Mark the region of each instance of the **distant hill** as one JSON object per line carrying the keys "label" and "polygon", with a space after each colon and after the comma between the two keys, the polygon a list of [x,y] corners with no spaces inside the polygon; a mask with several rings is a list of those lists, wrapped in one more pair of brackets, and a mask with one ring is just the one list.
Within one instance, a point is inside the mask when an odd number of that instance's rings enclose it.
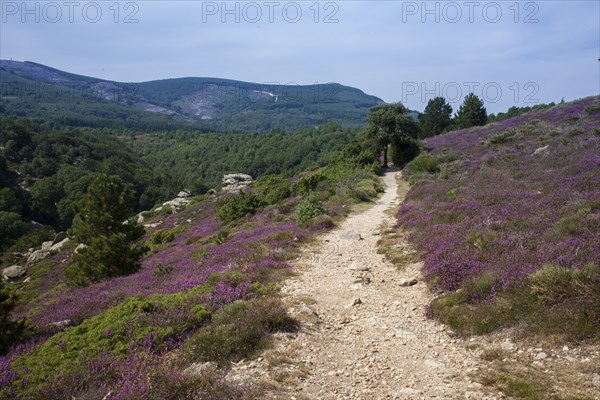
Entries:
{"label": "distant hill", "polygon": [[70,73],[32,62],[0,60],[0,115],[39,117],[46,125],[122,128],[157,129],[192,128],[204,130],[268,132],[275,128],[289,131],[319,125],[329,121],[336,121],[346,127],[360,127],[364,125],[369,108],[384,101],[358,89],[335,83],[306,85],[288,84],[262,84],[215,78],[179,78],[137,83],[129,83],[110,81]]}

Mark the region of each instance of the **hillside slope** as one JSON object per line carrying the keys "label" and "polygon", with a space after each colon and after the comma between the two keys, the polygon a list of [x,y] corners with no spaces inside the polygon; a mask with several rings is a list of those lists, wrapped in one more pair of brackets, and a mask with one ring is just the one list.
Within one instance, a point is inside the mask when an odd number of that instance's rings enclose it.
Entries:
{"label": "hillside slope", "polygon": [[[427,140],[430,153],[414,160],[407,169],[412,188],[399,214],[399,224],[411,232],[410,238],[425,255],[425,273],[433,287],[451,295],[432,304],[431,314],[451,322],[456,329],[482,333],[529,319],[529,333],[552,333],[570,341],[593,337],[600,340],[600,286],[593,281],[600,279],[600,105],[598,96],[527,114],[483,127],[454,132]],[[507,295],[514,307],[509,310],[498,307]],[[459,307],[462,303],[476,307]]]}
{"label": "hillside slope", "polygon": [[384,102],[377,97],[368,95],[358,89],[334,83],[299,85],[293,82],[280,84],[268,83],[262,84],[215,78],[179,78],[137,83],[127,83],[110,81],[68,73],[36,63],[0,60],[0,75],[2,107],[0,113],[45,117],[60,125],[123,127],[146,129],[160,129],[192,126],[204,130],[267,132],[274,128],[289,130],[311,127],[334,120],[348,127],[364,126],[368,108]]}

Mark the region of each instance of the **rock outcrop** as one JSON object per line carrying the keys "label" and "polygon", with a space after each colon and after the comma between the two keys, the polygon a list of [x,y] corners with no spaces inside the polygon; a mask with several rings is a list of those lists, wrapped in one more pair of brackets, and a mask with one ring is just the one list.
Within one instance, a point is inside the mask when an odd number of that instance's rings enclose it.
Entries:
{"label": "rock outcrop", "polygon": [[222,182],[223,188],[222,187],[223,192],[235,193],[238,192],[249,185],[253,181],[252,176],[246,174],[236,173],[234,174],[230,174],[224,175]]}
{"label": "rock outcrop", "polygon": [[2,275],[5,280],[16,279],[20,278],[21,277],[26,274],[27,270],[25,266],[13,265],[13,266],[6,268],[3,269]]}
{"label": "rock outcrop", "polygon": [[[163,210],[165,207],[169,207],[172,211],[176,212],[179,211],[186,206],[191,202],[190,198],[190,193],[186,191],[180,191],[177,197],[164,203],[160,206],[153,210],[156,212]],[[138,216],[138,222],[140,219]]]}
{"label": "rock outcrop", "polygon": [[50,255],[50,248],[46,249],[42,249],[34,251],[28,258],[27,261],[27,265],[32,264],[40,261],[44,259]]}

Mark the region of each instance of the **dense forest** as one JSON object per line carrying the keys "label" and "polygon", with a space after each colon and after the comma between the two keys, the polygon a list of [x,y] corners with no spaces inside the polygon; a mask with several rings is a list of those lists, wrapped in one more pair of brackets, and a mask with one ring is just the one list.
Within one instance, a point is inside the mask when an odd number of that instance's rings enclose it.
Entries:
{"label": "dense forest", "polygon": [[227,173],[243,172],[255,177],[268,174],[293,173],[324,165],[331,154],[342,149],[346,145],[357,135],[358,129],[343,129],[339,123],[331,122],[312,129],[302,129],[292,133],[275,130],[268,134],[248,133],[231,134],[223,133],[206,133],[186,131],[125,135],[120,138],[138,153],[153,167],[167,174],[180,186],[196,192],[202,192],[204,188],[220,189],[222,176]]}
{"label": "dense forest", "polygon": [[116,175],[133,188],[135,210],[147,210],[161,199],[165,199],[175,193],[175,188],[167,177],[157,173],[137,155],[126,147],[118,139],[74,129],[49,132],[44,130],[38,125],[28,120],[0,119],[0,145],[2,149],[0,156],[0,212],[3,223],[2,250],[28,229],[24,221],[31,221],[50,226],[56,230],[63,230],[69,227],[75,214],[75,205],[85,192],[93,177],[100,173]]}

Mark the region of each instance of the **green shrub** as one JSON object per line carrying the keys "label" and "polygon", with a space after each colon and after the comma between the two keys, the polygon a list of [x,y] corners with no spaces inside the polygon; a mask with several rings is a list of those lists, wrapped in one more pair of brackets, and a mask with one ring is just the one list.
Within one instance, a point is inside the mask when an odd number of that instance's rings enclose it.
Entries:
{"label": "green shrub", "polygon": [[220,245],[225,243],[230,234],[228,230],[222,229],[216,234],[211,237],[212,241],[215,245]]}
{"label": "green shrub", "polygon": [[307,227],[318,227],[322,229],[327,229],[331,228],[335,225],[334,221],[332,217],[326,214],[321,214],[307,221],[306,224]]}
{"label": "green shrub", "polygon": [[299,203],[296,209],[296,221],[300,226],[304,226],[309,220],[318,216],[324,213],[324,210],[315,195],[310,194],[306,199]]}
{"label": "green shrub", "polygon": [[532,293],[536,295],[541,301],[552,304],[560,301],[570,294],[573,276],[573,271],[569,269],[557,266],[549,265],[535,272],[529,276],[531,284]]}
{"label": "green shrub", "polygon": [[356,200],[361,201],[369,201],[373,198],[377,197],[378,193],[385,191],[381,183],[381,182],[371,178],[368,179],[363,179],[357,182],[354,188],[351,192],[352,197]]}
{"label": "green shrub", "polygon": [[600,290],[597,283],[600,279],[600,267],[590,264],[581,268],[571,269],[553,265],[548,265],[530,275],[529,280],[531,284],[531,291],[541,301],[548,304],[555,304],[567,299],[573,299],[595,303],[595,307],[600,307]]}
{"label": "green shrub", "polygon": [[365,170],[375,175],[382,175],[382,167],[380,162],[379,161],[375,161],[365,166]]}
{"label": "green shrub", "polygon": [[16,304],[14,294],[9,292],[4,286],[4,284],[0,278],[0,355],[4,355],[14,343],[22,339],[22,336],[25,330],[25,320],[13,321],[11,317],[11,314]]}
{"label": "green shrub", "polygon": [[224,365],[230,361],[250,357],[269,342],[269,333],[287,327],[291,322],[280,303],[274,300],[256,299],[247,301],[238,300],[224,307],[213,316],[210,324],[204,327],[190,338],[184,345],[183,349],[184,355],[189,361],[212,361]]}
{"label": "green shrub", "polygon": [[265,177],[260,178],[255,182],[255,186],[262,194],[264,201],[267,205],[271,205],[276,204],[292,195],[292,186],[286,178],[280,175],[270,175]]}
{"label": "green shrub", "polygon": [[155,346],[161,346],[165,341],[201,326],[210,316],[202,306],[192,306],[193,318],[167,322],[169,315],[187,305],[192,295],[199,296],[206,288],[198,287],[193,294],[180,293],[165,295],[154,295],[147,297],[138,296],[128,298],[120,304],[84,321],[80,325],[69,327],[55,335],[29,353],[14,360],[13,367],[18,370],[30,369],[30,373],[26,375],[29,382],[27,390],[35,391],[46,383],[46,377],[57,376],[58,373],[65,374],[76,371],[81,363],[85,363],[87,358],[92,359],[99,354],[106,352],[112,353],[116,357],[126,357],[134,346],[138,345],[151,334]]}
{"label": "green shrub", "polygon": [[589,204],[584,204],[576,210],[569,213],[558,220],[555,226],[563,233],[571,235],[579,235],[584,234],[588,231],[591,232],[598,226],[599,220],[592,211],[592,206]]}
{"label": "green shrub", "polygon": [[158,263],[155,268],[153,275],[159,277],[166,275],[172,272],[174,268],[170,265],[164,266],[160,263]]}
{"label": "green shrub", "polygon": [[467,280],[463,285],[465,300],[469,302],[475,302],[475,303],[486,300],[494,296],[499,285],[499,277],[496,272],[488,271],[479,277]]}
{"label": "green shrub", "polygon": [[522,134],[514,128],[511,128],[488,136],[481,141],[482,144],[487,145],[502,144],[510,142],[518,139],[522,137]]}
{"label": "green shrub", "polygon": [[485,274],[479,278],[465,283],[462,290],[433,299],[428,309],[428,314],[448,325],[460,335],[485,334],[501,328],[519,324],[525,328],[523,333],[534,336],[550,336],[559,341],[599,339],[598,321],[600,316],[600,285],[600,269],[598,265],[589,264],[581,268],[570,269],[553,265],[549,265],[529,275],[525,284],[511,286],[488,301],[478,302],[473,300],[487,296],[492,292],[497,278],[494,273]]}
{"label": "green shrub", "polygon": [[472,231],[467,234],[465,239],[466,243],[478,251],[482,254],[484,254],[493,249],[497,242],[497,233],[493,231]]}
{"label": "green shrub", "polygon": [[594,104],[586,106],[585,109],[586,113],[592,115],[600,112],[600,102],[596,101]]}
{"label": "green shrub", "polygon": [[429,155],[425,154],[421,154],[409,163],[406,168],[406,169],[410,175],[421,172],[424,172],[432,174],[438,172],[439,172],[440,159],[434,156]]}
{"label": "green shrub", "polygon": [[181,234],[190,229],[190,227],[186,225],[182,225],[176,227],[169,230],[158,230],[153,232],[151,236],[146,243],[149,248],[153,249],[162,244],[170,242],[177,236]]}
{"label": "green shrub", "polygon": [[293,192],[298,194],[304,196],[308,195],[311,191],[315,190],[319,182],[323,181],[327,179],[327,177],[323,171],[318,171],[311,174],[301,178],[292,185]]}
{"label": "green shrub", "polygon": [[196,260],[199,261],[204,258],[208,257],[211,253],[207,251],[205,247],[203,246],[199,246],[197,250],[193,253],[192,257]]}
{"label": "green shrub", "polygon": [[456,198],[458,194],[458,190],[455,188],[447,192],[446,195],[448,199],[452,200]]}
{"label": "green shrub", "polygon": [[219,207],[216,216],[217,219],[225,223],[229,223],[237,220],[249,214],[253,214],[258,210],[264,206],[264,202],[257,194],[250,192],[241,192],[235,196],[231,196],[219,201]]}

